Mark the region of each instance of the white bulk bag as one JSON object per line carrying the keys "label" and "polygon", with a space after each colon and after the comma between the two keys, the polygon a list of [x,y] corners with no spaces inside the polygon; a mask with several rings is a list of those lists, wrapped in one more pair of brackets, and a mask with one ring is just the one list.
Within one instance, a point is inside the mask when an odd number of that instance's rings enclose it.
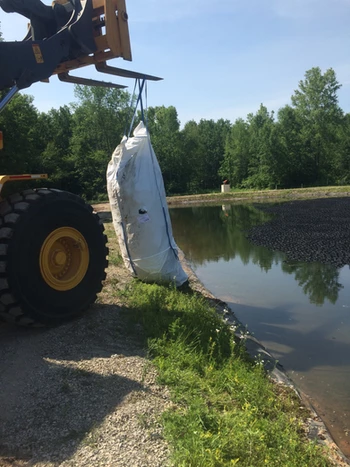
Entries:
{"label": "white bulk bag", "polygon": [[188,279],[180,264],[177,253],[177,246],[173,238],[171,223],[167,205],[163,180],[159,165],[152,147],[147,129],[142,121],[134,131],[134,136],[128,140],[125,136],[115,150],[109,163],[107,171],[107,186],[114,227],[116,232],[125,265],[133,274],[142,280],[152,282],[174,282],[178,287]]}

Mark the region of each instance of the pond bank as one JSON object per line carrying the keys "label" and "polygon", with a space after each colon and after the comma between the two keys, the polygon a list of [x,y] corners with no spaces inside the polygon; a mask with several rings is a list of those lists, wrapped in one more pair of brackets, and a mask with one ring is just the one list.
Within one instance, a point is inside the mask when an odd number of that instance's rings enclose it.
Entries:
{"label": "pond bank", "polygon": [[309,199],[336,197],[346,197],[350,196],[350,186],[345,186],[343,187],[327,187],[305,188],[278,190],[255,190],[233,191],[226,193],[214,193],[195,195],[173,196],[167,198],[168,206],[175,207],[198,204],[219,204],[224,202],[228,203],[250,201],[274,201],[298,199]]}
{"label": "pond bank", "polygon": [[[167,203],[169,207],[177,207],[194,205],[213,204],[241,202],[273,202],[302,199],[316,199],[336,197],[350,197],[350,185],[343,187],[327,187],[305,188],[278,190],[256,190],[234,191],[227,193],[214,193],[190,195],[172,196],[167,197]],[[93,206],[96,212],[105,212],[108,218],[107,212],[110,212],[109,202],[94,203]]]}
{"label": "pond bank", "polygon": [[184,257],[181,259],[190,277],[192,287],[210,300],[216,307],[218,311],[230,325],[237,327],[236,332],[240,334],[244,333],[246,340],[246,344],[247,348],[252,355],[258,356],[268,362],[268,369],[272,372],[272,376],[278,384],[284,384],[292,388],[303,398],[304,402],[311,410],[311,415],[308,421],[307,431],[312,439],[316,439],[328,446],[333,454],[333,460],[337,465],[342,466],[350,465],[346,459],[333,441],[321,419],[311,407],[304,395],[299,393],[284,373],[282,369],[273,358],[257,340],[245,332],[245,327],[239,325],[235,316],[228,308],[226,304],[217,299],[209,292],[204,288],[189,266]]}
{"label": "pond bank", "polygon": [[330,452],[332,461],[338,466],[343,467],[350,466],[350,462],[334,441],[327,428],[306,395],[299,390],[286,374],[283,368],[279,363],[256,338],[252,336],[243,324],[238,320],[233,311],[227,304],[222,301],[217,299],[212,293],[205,288],[196,275],[182,252],[180,252],[180,259],[185,270],[189,277],[191,288],[207,298],[226,322],[232,327],[237,337],[244,340],[247,351],[251,358],[258,361],[264,360],[264,366],[270,377],[276,384],[285,386],[291,388],[297,394],[301,401],[310,412],[310,416],[307,420],[305,430],[309,439],[314,440],[328,448]]}
{"label": "pond bank", "polygon": [[[283,287],[275,292],[262,277],[257,275],[247,277],[246,269],[239,260],[235,261],[236,267],[227,266],[229,259],[239,255],[247,261],[247,247],[243,248],[238,236],[233,234],[231,221],[239,221],[238,206],[232,204],[231,208],[223,206],[223,215],[216,213],[218,219],[228,215],[227,221],[218,221],[218,226],[222,226],[222,236],[219,227],[214,228],[215,220],[214,209],[221,211],[220,207],[206,207],[195,209],[174,210],[174,219],[186,219],[176,225],[184,227],[186,240],[181,235],[181,227],[177,227],[178,241],[198,267],[199,276],[215,295],[228,302],[239,317],[286,366],[296,383],[308,394],[344,451],[350,454],[347,428],[348,400],[346,389],[341,390],[336,374],[340,375],[341,365],[348,365],[348,358],[344,364],[348,350],[348,339],[344,340],[332,333],[331,325],[339,316],[348,315],[342,307],[339,312],[332,305],[337,298],[329,296],[330,304],[320,316],[312,306],[322,302],[312,300],[310,306],[292,294],[293,284],[283,297]],[[350,199],[339,195],[334,197],[287,201],[273,206],[265,200],[256,204],[256,200],[248,200],[249,204],[240,202],[242,208],[249,205],[275,216],[274,220],[255,227],[249,237],[251,241],[272,251],[284,252],[289,259],[278,257],[279,266],[286,276],[290,267],[299,272],[296,281],[308,288],[310,280],[304,285],[306,272],[314,271],[308,292],[316,291],[315,280],[327,280],[331,286],[331,277],[326,274],[350,263],[349,253]],[[235,273],[249,281],[259,280],[250,299],[250,292]],[[183,226],[190,224],[190,215],[185,213],[193,213],[195,220],[194,234]],[[218,243],[226,246],[211,248],[210,235],[215,235]],[[204,219],[210,227],[210,234],[200,236],[201,227],[206,230]],[[342,295],[344,305],[337,306],[348,308],[348,291],[346,296]],[[249,231],[242,221],[239,225],[243,233]],[[230,249],[230,240],[242,246]],[[276,279],[277,268],[273,267],[271,275]],[[315,264],[298,266],[298,261]],[[339,318],[340,333],[344,331],[344,327]],[[345,269],[349,270],[346,265],[340,277],[345,278]],[[242,268],[242,275],[236,268],[240,263]],[[333,286],[343,288],[340,281]],[[345,372],[343,384],[348,383]],[[278,284],[287,284],[287,280],[282,280]],[[262,294],[260,302],[256,290]],[[320,336],[319,344],[321,348],[317,349],[317,340]],[[299,360],[293,362],[293,357],[298,356]],[[261,283],[268,287],[262,290]],[[230,293],[230,284],[235,286]],[[256,257],[252,254],[250,258],[254,261]],[[311,377],[304,375],[307,370]],[[265,263],[261,259],[260,268]],[[305,309],[305,319],[301,318]],[[273,202],[282,200],[268,199]],[[309,300],[316,299],[314,294]],[[347,279],[344,284],[350,285]]]}

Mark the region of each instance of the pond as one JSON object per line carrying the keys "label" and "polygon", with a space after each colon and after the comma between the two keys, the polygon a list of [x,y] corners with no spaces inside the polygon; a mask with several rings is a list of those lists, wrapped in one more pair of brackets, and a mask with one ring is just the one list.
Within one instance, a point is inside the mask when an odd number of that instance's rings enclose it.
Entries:
{"label": "pond", "polygon": [[337,443],[346,455],[350,457],[350,272],[349,265],[339,269],[333,266],[317,263],[288,262],[284,254],[254,245],[246,239],[246,232],[253,226],[268,221],[272,216],[248,204],[179,208],[170,210],[175,240],[186,256],[201,282],[217,297],[228,303],[238,318],[272,354],[283,366],[298,388],[307,395],[323,420]]}

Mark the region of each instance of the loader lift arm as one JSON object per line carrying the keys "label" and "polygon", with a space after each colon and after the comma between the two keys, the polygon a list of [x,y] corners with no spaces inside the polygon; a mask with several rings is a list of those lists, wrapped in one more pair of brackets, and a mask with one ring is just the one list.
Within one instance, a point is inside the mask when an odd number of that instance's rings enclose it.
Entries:
{"label": "loader lift arm", "polygon": [[0,0],[0,7],[8,13],[15,12],[27,17],[30,21],[30,27],[25,38],[19,42],[0,42],[0,61],[1,65],[0,82],[0,91],[9,88],[16,90],[28,88],[34,83],[47,80],[53,75],[57,74],[60,80],[80,84],[116,87],[126,87],[120,85],[70,76],[69,71],[90,65],[95,65],[97,71],[132,78],[145,78],[149,80],[157,80],[161,78],[112,67],[107,65],[106,61],[118,57],[132,61],[128,24],[128,16],[126,11],[125,0],[55,0],[51,6],[44,5],[40,0]]}

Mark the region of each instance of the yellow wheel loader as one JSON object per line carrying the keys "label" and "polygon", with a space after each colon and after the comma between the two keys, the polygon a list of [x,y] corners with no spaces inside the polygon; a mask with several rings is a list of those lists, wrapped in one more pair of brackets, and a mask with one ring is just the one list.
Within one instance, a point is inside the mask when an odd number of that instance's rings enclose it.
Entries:
{"label": "yellow wheel loader", "polygon": [[[59,190],[42,188],[23,191],[0,201],[0,317],[8,321],[24,325],[55,324],[79,315],[95,301],[97,293],[101,291],[107,265],[108,251],[102,223],[89,205],[76,195]],[[50,7],[37,0],[0,0],[0,6],[6,13],[18,13],[29,19],[28,33],[22,42],[0,42],[0,91],[7,91],[0,104],[0,113],[18,91],[29,87],[39,81],[46,81],[55,74],[62,81],[86,85],[116,87],[121,88],[126,87],[117,84],[71,76],[70,71],[93,64],[98,72],[130,78],[155,80],[159,78],[109,66],[106,61],[119,57],[131,61],[131,52],[128,28],[128,18],[124,0],[55,0]],[[0,193],[5,182],[46,178],[46,174],[27,174],[11,175],[0,175]],[[0,150],[4,143],[0,133]]]}

